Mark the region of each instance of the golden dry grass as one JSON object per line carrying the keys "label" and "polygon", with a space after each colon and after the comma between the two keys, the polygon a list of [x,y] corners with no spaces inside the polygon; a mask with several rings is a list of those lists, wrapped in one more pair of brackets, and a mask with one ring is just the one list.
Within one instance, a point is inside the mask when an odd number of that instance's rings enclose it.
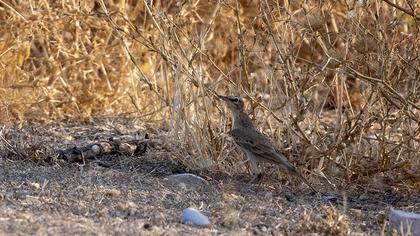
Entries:
{"label": "golden dry grass", "polygon": [[94,0],[80,1],[8,1],[0,0],[0,80],[0,122],[9,125],[38,124],[67,121],[90,121],[101,116],[137,117],[150,127],[166,133],[165,141],[174,158],[194,170],[212,171],[229,174],[246,171],[244,165],[236,165],[242,159],[229,138],[229,113],[213,94],[237,94],[247,98],[247,106],[260,129],[275,140],[277,145],[286,151],[287,156],[303,170],[306,176],[323,185],[330,183],[339,188],[356,184],[381,186],[390,185],[400,189],[418,190],[420,186],[420,112],[419,5],[413,1],[404,0],[388,1],[375,0],[363,1],[303,1],[241,0],[217,1],[140,1],[129,0],[111,1]]}
{"label": "golden dry grass", "polygon": [[[179,156],[185,156],[187,149],[194,158],[190,164],[198,168],[230,169],[226,156],[232,156],[230,143],[225,134],[228,130],[226,112],[214,98],[213,93],[242,95],[250,99],[251,113],[261,129],[278,141],[278,145],[287,149],[293,160],[322,175],[331,175],[349,180],[381,173],[393,183],[400,183],[418,177],[419,141],[419,42],[418,11],[406,10],[417,7],[408,1],[397,1],[397,5],[409,12],[403,12],[383,1],[329,1],[312,3],[281,1],[240,1],[183,3],[154,1],[153,5],[147,5],[142,1],[72,1],[62,2],[46,1],[8,2],[2,1],[0,16],[4,23],[0,29],[0,76],[1,106],[0,119],[2,123],[45,122],[70,119],[84,120],[103,115],[135,116],[169,130],[176,145],[182,144]],[[326,112],[326,106],[335,108]],[[397,174],[387,175],[396,170]]]}

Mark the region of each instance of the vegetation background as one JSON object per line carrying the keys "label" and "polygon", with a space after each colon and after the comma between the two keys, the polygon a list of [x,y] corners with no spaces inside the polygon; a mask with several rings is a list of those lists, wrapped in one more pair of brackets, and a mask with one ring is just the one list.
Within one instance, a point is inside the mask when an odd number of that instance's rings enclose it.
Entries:
{"label": "vegetation background", "polygon": [[2,129],[3,154],[15,156],[20,152],[26,152],[24,156],[41,160],[56,147],[52,144],[27,147],[18,140],[5,142],[11,131],[22,132],[22,127],[74,122],[94,122],[97,117],[137,118],[141,122],[143,131],[156,130],[171,153],[170,158],[198,173],[222,173],[230,176],[234,173],[246,172],[245,165],[237,165],[242,159],[242,154],[236,151],[229,137],[229,113],[214,95],[241,95],[247,99],[247,108],[261,130],[272,138],[305,175],[320,186],[329,184],[340,190],[349,185],[374,186],[380,189],[387,185],[398,192],[418,193],[420,186],[420,115],[419,3],[413,0],[283,1],[262,0],[194,1],[77,0],[59,1],[46,0],[34,1],[0,0],[0,123],[5,125]]}

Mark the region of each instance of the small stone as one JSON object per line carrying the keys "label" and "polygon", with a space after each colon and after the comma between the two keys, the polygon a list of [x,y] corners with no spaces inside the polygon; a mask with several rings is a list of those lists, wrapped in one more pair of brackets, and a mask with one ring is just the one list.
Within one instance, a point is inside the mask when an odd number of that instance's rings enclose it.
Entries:
{"label": "small stone", "polygon": [[193,174],[187,173],[183,173],[181,174],[176,174],[168,176],[168,181],[173,184],[188,188],[194,188],[204,186],[209,184],[207,180],[206,180],[201,177],[197,176]]}
{"label": "small stone", "polygon": [[398,232],[398,234],[405,235],[407,235],[420,236],[420,214],[398,210],[391,209],[391,211],[389,217],[389,227],[391,232],[394,230]]}
{"label": "small stone", "polygon": [[369,199],[368,195],[364,193],[365,194],[361,194],[359,197],[359,200],[364,201],[365,201]]}
{"label": "small stone", "polygon": [[97,154],[95,155],[99,154],[101,149],[100,146],[95,144],[95,145],[92,146],[91,149],[94,153],[95,154]]}
{"label": "small stone", "polygon": [[336,203],[338,199],[337,198],[336,196],[332,195],[322,195],[321,198],[321,200],[331,202]]}
{"label": "small stone", "polygon": [[208,218],[197,210],[193,208],[190,207],[183,210],[182,217],[182,223],[185,224],[191,223],[192,225],[197,226],[203,227],[204,226],[210,225],[210,222]]}

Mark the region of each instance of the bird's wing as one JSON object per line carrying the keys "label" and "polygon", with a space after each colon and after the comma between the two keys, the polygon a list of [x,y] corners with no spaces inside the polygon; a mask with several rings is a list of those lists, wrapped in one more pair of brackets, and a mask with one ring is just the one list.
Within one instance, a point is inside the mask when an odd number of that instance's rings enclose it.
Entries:
{"label": "bird's wing", "polygon": [[277,164],[283,169],[296,176],[297,176],[305,183],[315,192],[318,192],[298,171],[294,165],[289,162],[283,154],[276,150],[268,138],[263,134],[255,130],[233,129],[231,134],[237,144],[248,152],[251,153],[260,159]]}
{"label": "bird's wing", "polygon": [[255,130],[232,129],[232,136],[237,145],[251,153],[260,159],[269,162],[275,163],[279,165],[284,169],[294,174],[297,172],[296,168],[287,160],[285,156],[276,150],[268,138],[263,134]]}

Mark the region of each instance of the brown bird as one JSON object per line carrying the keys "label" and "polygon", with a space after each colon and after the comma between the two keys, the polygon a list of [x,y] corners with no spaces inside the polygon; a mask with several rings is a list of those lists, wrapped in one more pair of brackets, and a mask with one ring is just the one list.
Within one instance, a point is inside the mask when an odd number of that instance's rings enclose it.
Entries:
{"label": "brown bird", "polygon": [[254,175],[253,179],[249,182],[252,182],[261,177],[262,173],[258,165],[261,162],[268,162],[276,164],[283,170],[299,178],[310,187],[313,191],[317,192],[309,183],[298,171],[294,165],[288,161],[286,157],[278,150],[276,149],[267,136],[257,130],[249,117],[244,110],[244,103],[241,97],[233,96],[222,96],[218,95],[218,97],[225,101],[232,114],[233,122],[231,134],[235,142],[246,155],[250,165],[251,171]]}

